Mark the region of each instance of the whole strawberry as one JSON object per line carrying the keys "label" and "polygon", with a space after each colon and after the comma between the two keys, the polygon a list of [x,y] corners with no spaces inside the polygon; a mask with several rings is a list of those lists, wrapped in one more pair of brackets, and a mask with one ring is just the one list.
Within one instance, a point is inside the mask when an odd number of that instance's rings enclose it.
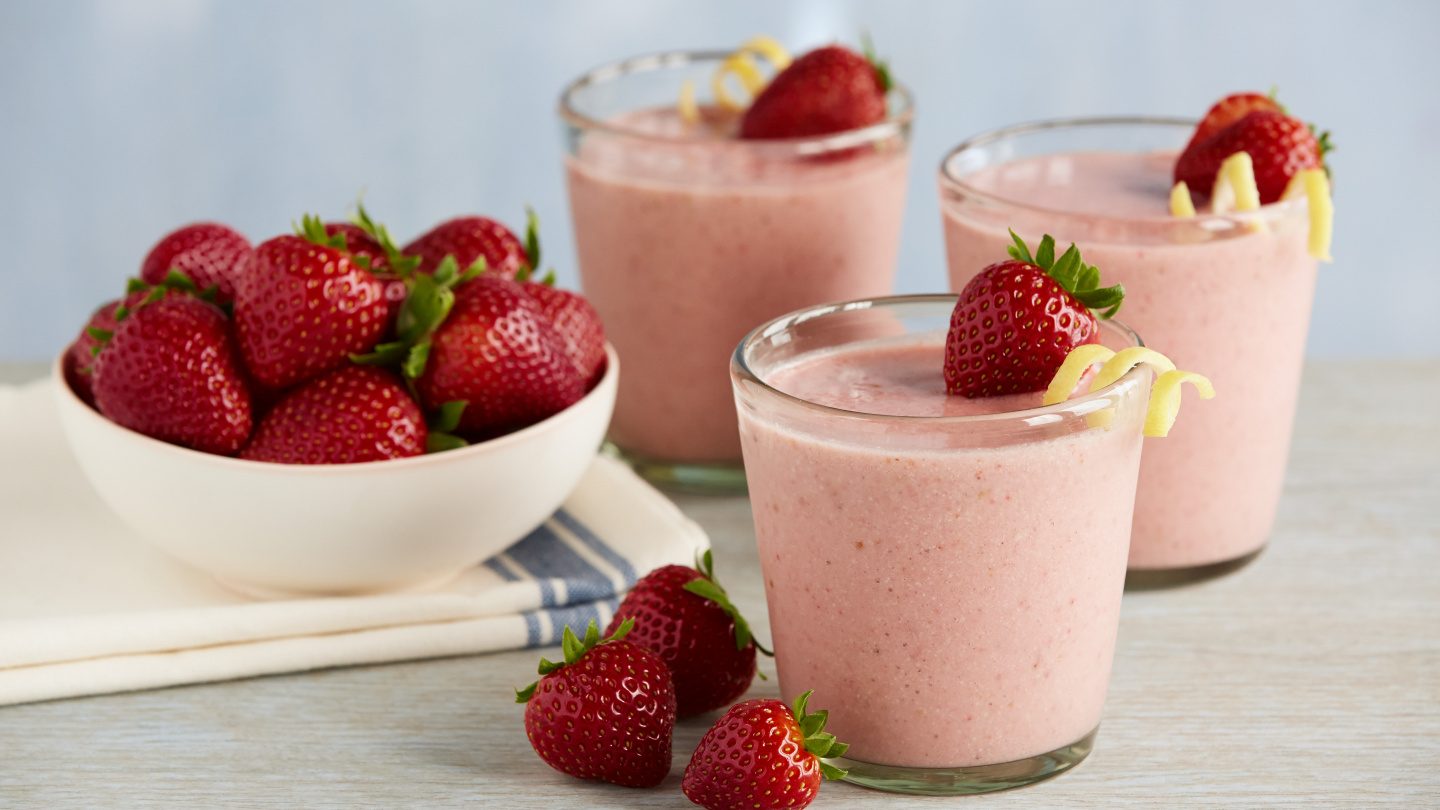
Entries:
{"label": "whole strawberry", "polygon": [[566,355],[575,366],[588,391],[604,374],[606,363],[605,332],[598,313],[586,298],[574,292],[555,287],[552,275],[539,282],[526,279],[523,283],[524,290],[538,305],[541,313],[552,325],[563,341]]}
{"label": "whole strawberry", "polygon": [[702,738],[687,766],[682,783],[683,793],[694,803],[710,810],[764,810],[806,807],[815,799],[822,778],[840,780],[847,772],[820,760],[825,757],[840,757],[849,748],[823,729],[829,714],[823,710],[808,715],[806,708],[811,691],[798,696],[793,709],[777,699],[750,700],[733,706]]}
{"label": "whole strawberry", "polygon": [[182,272],[202,290],[214,286],[216,290],[216,303],[225,304],[234,300],[237,283],[251,252],[251,245],[243,235],[225,225],[209,222],[201,222],[182,227],[162,238],[151,250],[142,263],[140,278],[150,284],[161,284],[172,269]]}
{"label": "whole strawberry", "polygon": [[455,287],[453,305],[430,337],[422,374],[417,374],[416,387],[425,410],[432,411],[450,401],[468,402],[459,423],[460,433],[480,437],[490,437],[517,430],[551,416],[579,400],[585,394],[585,382],[566,353],[564,340],[519,283],[486,272]]}
{"label": "whole strawberry", "polygon": [[512,280],[524,265],[531,264],[525,245],[502,223],[483,216],[460,216],[439,224],[404,247],[400,253],[419,258],[418,271],[427,273],[435,271],[446,256],[453,256],[459,267],[467,268],[483,257],[487,266],[487,273]]}
{"label": "whole strawberry", "polygon": [[652,652],[623,640],[631,627],[627,622],[602,641],[594,621],[589,624],[583,642],[567,626],[563,633],[564,663],[551,663],[542,657],[539,667],[541,679],[515,694],[517,702],[526,704],[524,720],[527,737],[539,757],[554,769],[581,779],[593,779],[631,787],[649,787],[659,784],[669,774],[676,699],[665,664]]}
{"label": "whole strawberry", "polygon": [[[392,268],[390,258],[393,245],[388,248],[373,236],[371,231],[362,225],[346,222],[333,222],[322,225],[326,237],[343,239],[343,243],[336,245],[349,254],[354,262],[363,268],[372,272],[383,285],[383,294],[387,311],[387,333],[393,332],[401,308],[408,292],[402,269]],[[360,215],[365,216],[363,206]]]}
{"label": "whole strawberry", "polygon": [[189,295],[175,295],[142,304],[119,322],[105,348],[94,378],[95,404],[103,415],[120,425],[161,440],[212,453],[231,455],[244,444],[252,428],[251,400],[230,332],[230,323],[217,306]]}
{"label": "whole strawberry", "polygon": [[87,404],[94,405],[93,388],[93,378],[99,352],[112,335],[118,324],[116,314],[122,303],[132,308],[147,296],[143,290],[127,294],[126,299],[109,301],[97,308],[75,339],[67,348],[62,365],[63,375],[73,391]]}
{"label": "whole strawberry", "polygon": [[426,452],[427,429],[422,411],[393,372],[371,367],[348,365],[326,373],[288,392],[261,420],[239,456],[252,460],[294,464],[345,464],[415,456]]}
{"label": "whole strawberry", "polygon": [[1011,232],[1014,243],[1008,250],[1013,259],[988,266],[966,284],[953,311],[947,336],[943,371],[947,392],[973,398],[1044,390],[1071,350],[1080,345],[1099,342],[1098,318],[1110,318],[1118,309],[1125,295],[1122,285],[1100,288],[1099,268],[1085,264],[1073,243],[1057,260],[1053,238],[1045,234],[1033,258],[1023,239]]}
{"label": "whole strawberry", "polygon": [[606,632],[614,632],[622,622],[633,620],[635,627],[628,640],[657,653],[669,668],[675,685],[678,717],[688,717],[728,705],[747,690],[756,673],[756,649],[766,652],[754,640],[749,626],[714,578],[711,554],[707,549],[697,568],[675,565],[664,566],[641,578],[621,603]]}
{"label": "whole strawberry", "polygon": [[1324,157],[1332,147],[1327,133],[1316,135],[1313,127],[1289,115],[1271,98],[1252,93],[1231,95],[1215,105],[1201,122],[1191,140],[1176,162],[1173,176],[1176,182],[1185,182],[1196,199],[1205,200],[1210,197],[1221,165],[1230,156],[1242,151],[1250,154],[1261,204],[1268,204],[1280,200],[1294,175],[1305,169],[1325,167]]}
{"label": "whole strawberry", "polygon": [[868,51],[864,56],[837,44],[814,50],[800,57],[776,76],[754,100],[741,121],[739,137],[749,139],[774,139],[816,136],[857,129],[883,121],[887,117],[886,94],[892,86],[888,69]]}
{"label": "whole strawberry", "polygon": [[255,381],[271,389],[289,387],[346,362],[351,354],[367,352],[377,344],[386,328],[388,315],[383,286],[375,276],[355,263],[348,252],[290,235],[277,237],[259,245],[238,284],[235,303],[235,320],[241,353]]}

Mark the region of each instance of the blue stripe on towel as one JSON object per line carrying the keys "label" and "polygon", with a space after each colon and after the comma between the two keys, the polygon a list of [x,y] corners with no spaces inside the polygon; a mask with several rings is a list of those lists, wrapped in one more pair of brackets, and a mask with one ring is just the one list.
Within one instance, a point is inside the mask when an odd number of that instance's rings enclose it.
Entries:
{"label": "blue stripe on towel", "polygon": [[548,525],[543,525],[507,551],[509,558],[537,580],[542,596],[542,604],[548,608],[558,605],[554,580],[562,580],[566,587],[566,603],[589,602],[613,596],[614,588],[609,578],[557,536]]}
{"label": "blue stripe on towel", "polygon": [[621,573],[627,587],[634,584],[637,579],[636,571],[630,561],[611,548],[589,528],[575,518],[566,510],[562,508],[555,513],[554,519],[570,531],[585,545],[597,553]]}
{"label": "blue stripe on towel", "polygon": [[[595,621],[602,632],[605,628],[600,623],[599,605],[604,604],[608,606],[612,614],[618,603],[616,599],[604,599],[547,611],[551,621],[551,632],[548,638],[538,643],[530,642],[530,646],[540,646],[560,644],[564,628],[568,625],[577,636],[583,637],[590,622]],[[534,613],[526,613],[527,630]]]}
{"label": "blue stripe on towel", "polygon": [[494,572],[507,582],[512,582],[519,581],[520,577],[499,561],[498,557],[487,560],[484,565]]}
{"label": "blue stripe on towel", "polygon": [[540,645],[540,626],[538,614],[533,611],[522,614],[526,626],[527,638],[526,643],[527,647],[535,647]]}

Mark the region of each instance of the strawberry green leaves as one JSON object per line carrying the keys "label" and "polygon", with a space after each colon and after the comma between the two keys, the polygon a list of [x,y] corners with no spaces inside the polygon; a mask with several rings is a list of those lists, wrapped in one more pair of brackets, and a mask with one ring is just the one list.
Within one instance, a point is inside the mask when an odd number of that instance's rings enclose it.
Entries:
{"label": "strawberry green leaves", "polygon": [[830,780],[840,780],[847,774],[845,770],[823,762],[823,758],[841,757],[848,749],[849,744],[838,741],[834,734],[823,731],[828,719],[828,710],[820,710],[813,713],[807,713],[807,705],[814,690],[809,690],[798,696],[792,707],[792,711],[804,738],[804,746],[807,751],[822,759],[820,766],[823,776]]}
{"label": "strawberry green leaves", "polygon": [[1103,320],[1114,316],[1120,307],[1125,295],[1124,286],[1119,284],[1100,288],[1100,268],[1084,263],[1078,248],[1073,242],[1057,259],[1055,255],[1056,241],[1048,234],[1044,235],[1033,256],[1023,239],[1010,229],[1013,244],[1007,250],[1012,259],[1037,266]]}
{"label": "strawberry green leaves", "polygon": [[432,416],[428,424],[426,453],[436,453],[460,448],[469,445],[465,440],[454,434],[460,423],[461,418],[468,402],[463,400],[455,400],[444,403]]}
{"label": "strawberry green leaves", "polygon": [[371,353],[351,356],[353,361],[361,364],[398,365],[407,380],[415,380],[423,374],[430,350],[432,335],[445,321],[454,305],[455,297],[454,288],[478,276],[487,269],[484,257],[479,258],[462,273],[453,256],[447,256],[433,274],[415,274],[407,280],[409,292],[400,310],[396,328],[397,340],[378,345]]}
{"label": "strawberry green leaves", "polygon": [[[539,663],[538,672],[542,677],[550,674],[568,665],[575,664],[587,653],[599,645],[624,639],[634,627],[634,619],[627,619],[609,637],[601,638],[599,629],[595,621],[590,621],[583,639],[579,638],[568,625],[563,629],[562,638],[563,662],[552,662],[542,656]],[[515,703],[527,703],[538,686],[538,681],[516,691]]]}
{"label": "strawberry green leaves", "polygon": [[875,50],[869,32],[863,32],[861,38],[862,54],[869,63],[874,67],[883,92],[888,92],[894,85],[887,61],[880,59]]}
{"label": "strawberry green leaves", "polygon": [[734,621],[736,649],[742,649],[754,642],[757,651],[773,658],[773,653],[765,648],[755,639],[747,622],[714,577],[712,552],[708,548],[697,562],[696,568],[703,576],[687,583],[683,586],[685,590],[712,602],[721,608]]}

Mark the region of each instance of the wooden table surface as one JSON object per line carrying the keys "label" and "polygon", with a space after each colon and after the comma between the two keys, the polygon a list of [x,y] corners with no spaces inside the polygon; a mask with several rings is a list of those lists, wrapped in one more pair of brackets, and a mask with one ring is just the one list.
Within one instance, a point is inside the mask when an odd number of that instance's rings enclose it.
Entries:
{"label": "wooden table surface", "polygon": [[[1030,788],[972,799],[901,798],[842,784],[826,784],[816,807],[912,807],[975,804],[1008,808],[1226,805],[1440,807],[1440,361],[1313,363],[1308,367],[1286,488],[1272,545],[1253,565],[1224,579],[1177,590],[1126,594],[1113,682],[1096,751],[1073,772]],[[686,807],[678,786],[685,761],[706,726],[705,718],[680,723],[675,736],[675,769],[662,787],[644,792],[573,780],[549,769],[528,749],[511,689],[532,679],[539,650],[349,669],[0,708],[0,807],[239,806],[276,807],[477,805],[490,808]],[[710,532],[724,580],[763,638],[769,636],[747,500],[681,496],[680,505]],[[0,367],[0,380],[23,378],[35,368]],[[757,684],[754,695],[774,695],[774,681]]]}

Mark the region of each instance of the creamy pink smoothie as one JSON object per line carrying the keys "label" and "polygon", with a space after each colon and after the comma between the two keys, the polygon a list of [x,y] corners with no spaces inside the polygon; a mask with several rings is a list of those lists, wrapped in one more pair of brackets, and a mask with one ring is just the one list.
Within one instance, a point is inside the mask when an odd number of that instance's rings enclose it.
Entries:
{"label": "creamy pink smoothie", "polygon": [[624,365],[610,438],[626,451],[651,459],[708,463],[739,461],[740,449],[726,364],[737,342],[756,324],[805,305],[886,294],[893,286],[906,183],[907,155],[902,146],[882,151],[872,147],[836,159],[797,159],[774,144],[738,141],[722,131],[685,125],[672,108],[633,112],[611,123],[615,129],[649,138],[593,133],[567,161],[569,195],[584,291],[600,314]]}
{"label": "creamy pink smoothie", "polygon": [[1079,152],[1022,159],[977,171],[963,179],[965,185],[1007,202],[999,205],[942,185],[942,207],[952,288],[958,290],[986,265],[1005,258],[1009,227],[1029,241],[1051,232],[1061,245],[1076,241],[1087,261],[1100,267],[1106,284],[1122,282],[1127,292],[1119,317],[1180,366],[1210,376],[1218,397],[1201,408],[1187,409],[1166,440],[1147,443],[1142,464],[1129,562],[1132,569],[1189,568],[1241,558],[1262,548],[1271,532],[1284,474],[1318,264],[1306,250],[1308,223],[1304,200],[1269,207],[1266,227],[1213,229],[1230,221],[1212,217],[1188,221],[1171,218],[1167,209],[1174,152]]}
{"label": "creamy pink smoothie", "polygon": [[[1050,752],[1080,741],[1099,725],[1115,646],[1141,440],[1140,422],[1147,386],[1137,384],[1127,394],[1110,429],[1038,429],[972,446],[967,427],[938,427],[927,420],[880,420],[859,434],[825,416],[802,420],[773,418],[761,407],[741,407],[741,433],[782,692],[788,698],[813,687],[812,705],[830,710],[829,730],[850,744],[849,757],[881,765],[940,768],[998,764]],[[847,410],[906,416],[964,416],[1039,407],[1040,394],[973,400],[946,396],[941,370],[943,342],[908,339],[865,343],[800,357],[765,377],[774,388],[807,401]]]}

